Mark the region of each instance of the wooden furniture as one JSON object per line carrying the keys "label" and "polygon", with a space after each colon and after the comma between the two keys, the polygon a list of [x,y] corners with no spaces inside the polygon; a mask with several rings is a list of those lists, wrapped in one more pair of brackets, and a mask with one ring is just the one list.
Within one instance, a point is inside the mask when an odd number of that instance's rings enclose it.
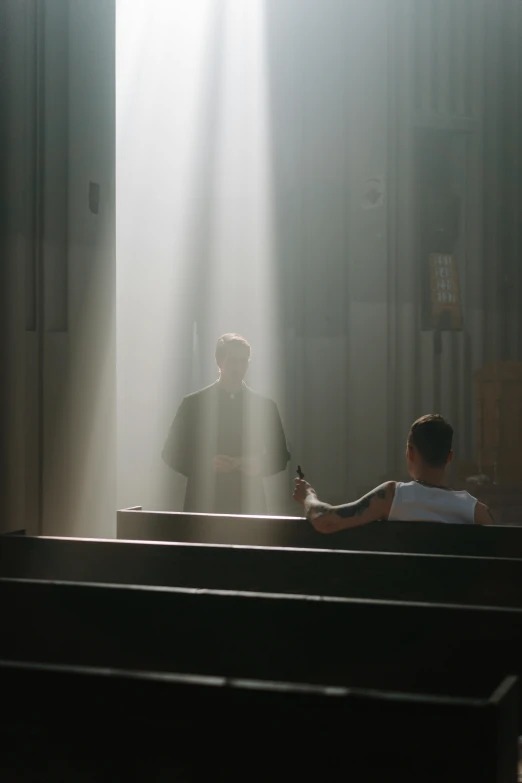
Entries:
{"label": "wooden furniture", "polygon": [[[444,696],[471,697],[490,694],[504,677],[522,675],[522,609],[417,603],[190,589],[0,579],[0,602],[3,609],[0,660],[111,668],[271,681],[308,683],[322,686],[367,688]],[[522,724],[522,714],[519,708],[519,729]]]}
{"label": "wooden furniture", "polygon": [[254,592],[315,595],[398,601],[415,601],[469,605],[522,607],[522,559],[504,559],[347,551],[260,547],[235,547],[211,544],[162,543],[27,537],[3,540],[0,550],[0,577],[91,583],[125,584]]}
{"label": "wooden furniture", "polygon": [[305,518],[198,514],[150,511],[135,508],[117,511],[117,539],[132,540],[165,541],[252,546],[265,546],[383,552],[436,554],[504,558],[522,558],[522,530],[518,527],[480,526],[411,522],[376,522],[329,535],[317,533]]}
{"label": "wooden furniture", "polygon": [[434,696],[363,690],[192,676],[176,673],[129,673],[124,670],[0,662],[0,684],[2,699],[0,777],[4,783],[17,783],[22,780],[67,780],[83,783],[139,780],[244,783],[284,782],[295,780],[358,780],[373,783],[389,780],[458,783],[516,783],[517,749],[516,678],[506,678],[492,690],[480,689],[470,697]]}
{"label": "wooden furniture", "polygon": [[480,472],[491,477],[495,484],[522,485],[522,362],[492,362],[475,372],[475,388],[477,412],[477,457]]}

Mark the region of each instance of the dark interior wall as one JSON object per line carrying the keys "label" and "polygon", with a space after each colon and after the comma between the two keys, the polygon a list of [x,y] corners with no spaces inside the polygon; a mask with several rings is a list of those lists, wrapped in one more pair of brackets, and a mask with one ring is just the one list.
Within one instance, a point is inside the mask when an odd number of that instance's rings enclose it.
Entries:
{"label": "dark interior wall", "polygon": [[[116,319],[115,184],[116,131],[115,118],[115,55],[116,25],[114,0],[76,0],[68,5],[69,22],[68,203],[68,275],[69,329],[67,401],[68,424],[64,429],[64,459],[69,469],[69,512],[64,521],[63,531],[73,535],[115,536],[116,480]],[[50,515],[48,528],[56,529]]]}
{"label": "dark interior wall", "polygon": [[522,6],[515,0],[505,0],[501,3],[488,3],[486,7],[488,38],[484,76],[484,264],[483,271],[485,283],[484,306],[488,314],[484,327],[484,339],[487,359],[522,360],[522,161],[522,72],[521,57],[522,35]]}
{"label": "dark interior wall", "polygon": [[[114,125],[114,3],[58,0],[6,0],[1,7],[2,60],[1,67],[2,134],[0,153],[2,168],[2,332],[2,402],[1,411],[4,511],[1,525],[7,529],[27,528],[29,532],[113,535],[115,524],[115,394]],[[100,207],[96,216],[90,211],[89,181],[100,185]]]}
{"label": "dark interior wall", "polygon": [[36,64],[39,53],[39,30],[35,3],[6,0],[0,7],[0,100],[1,104],[0,179],[1,270],[2,282],[0,290],[2,375],[0,416],[2,469],[0,473],[3,508],[0,529],[7,530],[26,528],[33,532],[38,531],[40,523],[39,511],[42,487],[41,467],[39,390],[41,383],[40,338],[39,325],[41,316],[38,293],[41,280],[40,269],[41,245],[39,240],[41,215],[40,147],[36,130],[39,117],[37,94]]}
{"label": "dark interior wall", "polygon": [[[435,409],[450,417],[456,428],[456,454],[472,471],[475,454],[476,422],[473,372],[490,360],[520,359],[520,220],[514,220],[522,192],[522,180],[519,172],[521,128],[520,3],[483,0],[468,3],[403,0],[393,5],[391,40],[397,50],[390,62],[391,109],[395,116],[397,146],[389,152],[398,209],[390,224],[390,231],[409,233],[414,242],[415,261],[408,274],[415,282],[418,316],[403,330],[396,330],[402,351],[414,356],[415,382],[405,384],[402,370],[390,379],[394,410],[401,407],[401,399],[408,398],[409,417]],[[458,261],[462,298],[463,331],[437,335],[422,328],[421,312],[425,305],[428,236],[438,223],[445,224],[443,245],[451,248]],[[411,161],[406,151],[408,147],[416,154],[411,172],[413,203],[408,223],[401,206],[408,202],[403,180]],[[408,91],[414,99],[408,104],[405,95]],[[413,138],[407,128],[414,128]]]}

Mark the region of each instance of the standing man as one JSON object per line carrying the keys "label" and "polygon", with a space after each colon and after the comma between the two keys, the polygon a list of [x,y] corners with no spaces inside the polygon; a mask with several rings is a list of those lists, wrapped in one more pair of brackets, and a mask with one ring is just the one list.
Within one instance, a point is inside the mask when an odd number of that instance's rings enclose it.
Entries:
{"label": "standing man", "polygon": [[219,371],[219,378],[215,383],[184,398],[173,421],[162,455],[167,465],[187,478],[184,510],[190,512],[245,514],[266,514],[266,503],[262,477],[273,475],[284,470],[290,457],[278,409],[273,401],[254,392],[243,382],[250,360],[251,349],[247,340],[237,334],[229,333],[220,337],[217,342],[215,356]]}

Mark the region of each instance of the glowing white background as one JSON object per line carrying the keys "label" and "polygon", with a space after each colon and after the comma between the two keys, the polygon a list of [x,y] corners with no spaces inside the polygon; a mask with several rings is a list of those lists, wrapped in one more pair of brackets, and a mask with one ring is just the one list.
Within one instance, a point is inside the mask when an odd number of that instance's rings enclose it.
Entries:
{"label": "glowing white background", "polygon": [[118,506],[141,504],[154,508],[171,508],[180,506],[183,484],[161,461],[161,451],[168,427],[182,396],[216,378],[213,353],[217,335],[228,330],[241,332],[253,343],[253,365],[248,379],[258,390],[280,399],[278,377],[280,333],[278,328],[271,204],[271,164],[262,0],[122,0],[117,3],[117,161],[116,168],[117,200]]}

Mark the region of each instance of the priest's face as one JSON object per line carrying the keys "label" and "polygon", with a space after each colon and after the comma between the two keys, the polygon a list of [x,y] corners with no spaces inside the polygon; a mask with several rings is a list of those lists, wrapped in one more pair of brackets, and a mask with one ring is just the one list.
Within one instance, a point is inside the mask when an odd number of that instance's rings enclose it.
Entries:
{"label": "priest's face", "polygon": [[240,389],[244,378],[247,371],[250,359],[249,350],[244,344],[238,343],[232,343],[228,345],[225,356],[219,365],[221,376],[220,380],[226,387]]}

